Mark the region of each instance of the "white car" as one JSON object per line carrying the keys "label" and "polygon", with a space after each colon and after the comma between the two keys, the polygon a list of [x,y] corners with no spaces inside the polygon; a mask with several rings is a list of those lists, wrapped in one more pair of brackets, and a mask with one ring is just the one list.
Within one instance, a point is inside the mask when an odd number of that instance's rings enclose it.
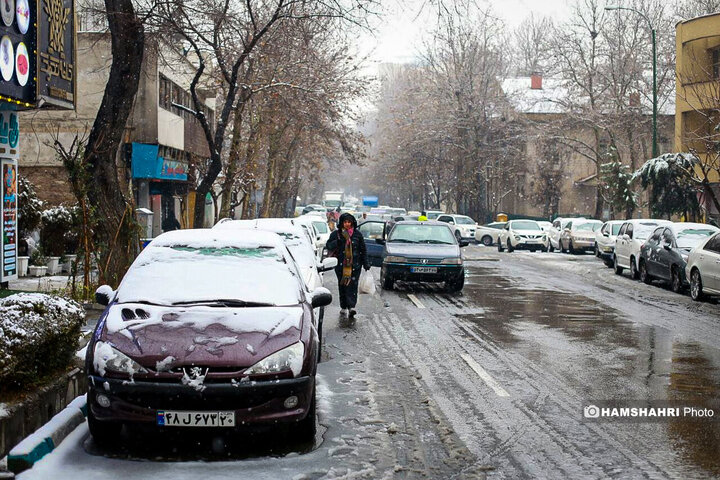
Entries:
{"label": "white car", "polygon": [[475,232],[475,239],[477,241],[485,246],[490,246],[497,243],[499,234],[505,226],[507,222],[493,222],[485,225],[477,225]]}
{"label": "white car", "polygon": [[[293,219],[289,219],[294,225],[298,225],[304,229],[312,244],[316,256],[320,258],[324,244],[325,243],[321,243],[321,239],[314,224],[315,218],[306,215],[302,215]],[[262,221],[266,219],[258,219]]]}
{"label": "white car", "polygon": [[663,225],[671,224],[672,222],[666,220],[648,219],[632,219],[624,222],[621,226],[617,236],[613,256],[613,266],[616,274],[621,275],[624,269],[630,269],[632,279],[639,279],[639,261],[641,249],[643,245],[657,227]]}
{"label": "white car", "polygon": [[699,301],[709,295],[720,295],[720,232],[710,237],[701,243],[690,252],[685,270],[687,278],[690,284],[690,295],[693,300]]}
{"label": "white car", "polygon": [[532,220],[509,220],[501,232],[498,238],[498,251],[501,252],[506,248],[510,253],[516,249],[527,249],[533,252],[537,250],[547,251],[548,245],[548,237],[536,221]]}
{"label": "white car", "polygon": [[555,250],[561,250],[561,244],[560,240],[562,233],[566,227],[569,222],[573,220],[579,220],[584,217],[573,218],[563,217],[557,217],[553,222],[552,227],[548,233],[548,250],[551,252]]}
{"label": "white car", "polygon": [[544,230],[547,234],[553,226],[552,222],[546,221],[538,221],[538,223],[543,230],[543,232]]}
{"label": "white car", "polygon": [[589,251],[593,250],[595,245],[595,233],[603,225],[600,220],[587,219],[583,218],[578,219],[576,218],[567,223],[560,236],[560,243],[561,251],[573,254],[580,252]]}
{"label": "white car", "polygon": [[614,251],[617,235],[622,225],[626,221],[622,220],[612,220],[604,223],[600,229],[595,232],[595,256],[606,260],[610,260]]}
{"label": "white car", "polygon": [[327,221],[323,218],[316,216],[307,216],[310,218],[319,238],[317,244],[319,245],[318,250],[321,256],[320,259],[324,258],[324,248],[329,238],[331,232],[328,225]]}
{"label": "white car", "polygon": [[475,240],[475,236],[477,224],[472,218],[464,215],[450,214],[441,214],[436,220],[441,222],[448,223],[458,242],[462,240]]}

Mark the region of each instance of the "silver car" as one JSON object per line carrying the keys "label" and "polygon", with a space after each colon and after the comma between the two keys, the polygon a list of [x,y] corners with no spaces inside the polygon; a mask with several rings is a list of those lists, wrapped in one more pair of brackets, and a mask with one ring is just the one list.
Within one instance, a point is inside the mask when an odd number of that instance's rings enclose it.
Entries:
{"label": "silver car", "polygon": [[720,295],[720,233],[717,233],[695,247],[689,254],[685,271],[688,280],[690,284],[690,295],[693,300],[699,301],[710,295]]}
{"label": "silver car", "polygon": [[602,221],[582,218],[583,219],[573,219],[568,223],[561,233],[560,240],[560,247],[563,252],[568,252],[572,254],[593,250],[595,245],[595,231],[601,227]]}

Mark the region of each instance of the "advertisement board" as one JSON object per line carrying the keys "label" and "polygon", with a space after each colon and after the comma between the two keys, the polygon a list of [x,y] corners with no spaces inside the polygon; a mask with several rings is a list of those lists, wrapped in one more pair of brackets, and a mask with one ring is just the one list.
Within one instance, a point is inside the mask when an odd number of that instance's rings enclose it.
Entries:
{"label": "advertisement board", "polygon": [[37,2],[33,0],[0,0],[0,101],[12,104],[21,109],[32,107],[36,102],[37,86],[36,82],[37,74],[37,57],[35,53],[37,49]]}
{"label": "advertisement board", "polygon": [[18,185],[17,174],[17,160],[9,159],[1,159],[1,166],[3,182],[2,187],[2,268],[0,276],[0,282],[6,282],[10,280],[16,280],[18,277],[17,262],[17,245],[18,237],[17,224],[18,196],[17,189]]}
{"label": "advertisement board", "polygon": [[76,94],[76,44],[74,0],[38,0],[39,8],[38,22],[37,75],[37,98],[39,107],[52,107],[66,109],[74,109]]}

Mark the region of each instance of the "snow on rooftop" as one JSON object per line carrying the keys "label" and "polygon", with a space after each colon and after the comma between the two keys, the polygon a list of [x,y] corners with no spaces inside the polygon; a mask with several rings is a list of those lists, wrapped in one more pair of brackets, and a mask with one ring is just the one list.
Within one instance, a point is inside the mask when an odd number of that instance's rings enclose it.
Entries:
{"label": "snow on rooftop", "polygon": [[566,111],[563,105],[567,102],[568,90],[562,84],[562,80],[555,78],[542,78],[542,89],[531,89],[531,77],[516,77],[514,78],[507,78],[502,81],[502,89],[514,108],[520,112],[525,113],[562,113]]}
{"label": "snow on rooftop", "polygon": [[[195,248],[257,248],[261,246],[268,247],[277,247],[282,245],[282,240],[274,233],[262,231],[254,231],[242,236],[233,233],[222,228],[215,228],[211,229],[186,229],[176,230],[164,233],[154,239],[147,248],[184,246]],[[235,222],[225,222],[219,225],[224,225]]]}

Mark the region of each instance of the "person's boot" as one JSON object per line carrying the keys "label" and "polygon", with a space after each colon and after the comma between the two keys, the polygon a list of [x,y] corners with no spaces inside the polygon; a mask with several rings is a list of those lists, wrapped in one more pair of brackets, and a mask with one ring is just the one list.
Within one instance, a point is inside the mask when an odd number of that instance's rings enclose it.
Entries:
{"label": "person's boot", "polygon": [[344,317],[347,317],[348,315],[348,309],[344,308],[343,307],[340,311],[340,315]]}
{"label": "person's boot", "polygon": [[354,308],[350,308],[349,311],[349,317],[351,317],[351,318],[355,316],[357,312],[356,311]]}

